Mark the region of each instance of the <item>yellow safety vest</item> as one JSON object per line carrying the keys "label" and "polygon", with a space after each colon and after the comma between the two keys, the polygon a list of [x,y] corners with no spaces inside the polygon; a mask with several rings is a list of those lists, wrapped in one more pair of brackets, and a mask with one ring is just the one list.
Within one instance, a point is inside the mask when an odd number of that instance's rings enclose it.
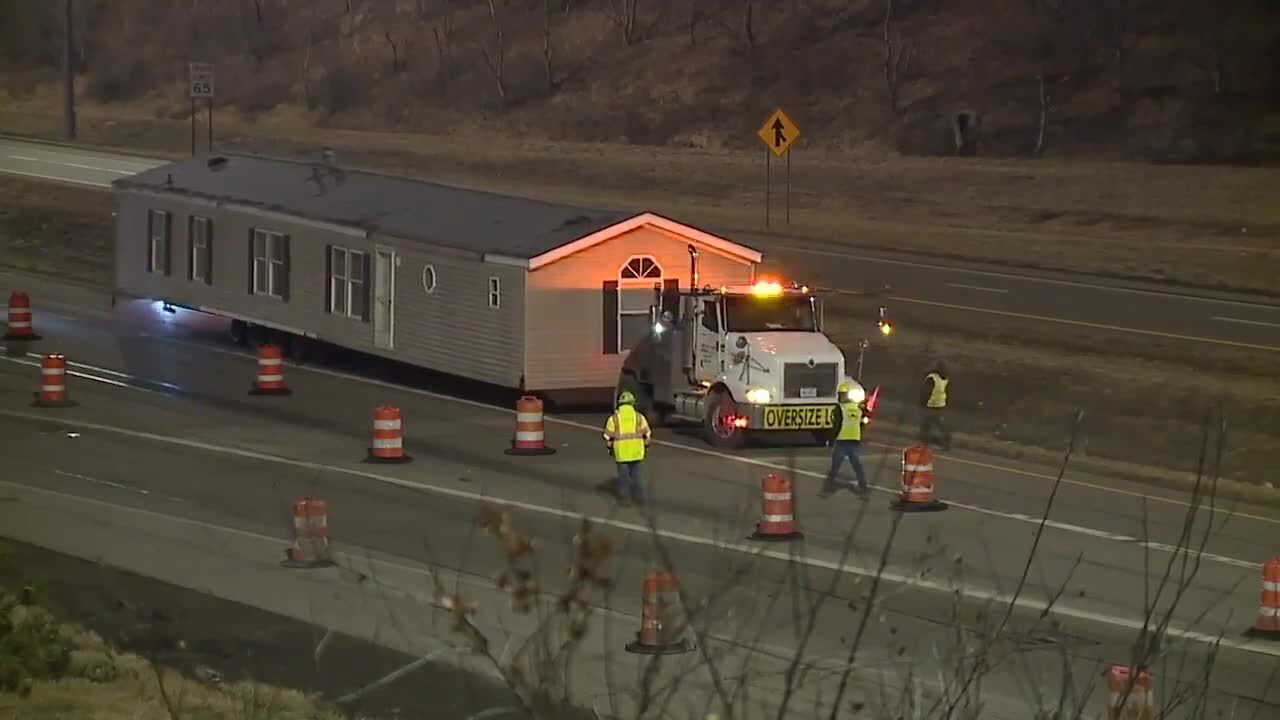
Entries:
{"label": "yellow safety vest", "polygon": [[837,441],[860,441],[862,426],[862,407],[856,402],[841,402],[840,406],[842,414],[842,419],[840,429],[837,435]]}
{"label": "yellow safety vest", "polygon": [[622,405],[607,419],[604,435],[606,440],[612,441],[613,454],[616,462],[634,462],[644,459],[647,441],[650,436],[650,429],[644,416],[636,411],[632,405]]}
{"label": "yellow safety vest", "polygon": [[932,408],[942,408],[946,407],[947,401],[947,393],[946,391],[949,380],[943,378],[936,373],[931,373],[926,377],[933,380],[933,384],[931,392],[927,402],[927,407]]}

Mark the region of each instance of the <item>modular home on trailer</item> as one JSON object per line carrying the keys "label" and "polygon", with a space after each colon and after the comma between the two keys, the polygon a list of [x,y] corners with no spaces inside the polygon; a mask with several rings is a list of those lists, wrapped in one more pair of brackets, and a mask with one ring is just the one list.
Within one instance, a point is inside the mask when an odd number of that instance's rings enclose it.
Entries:
{"label": "modular home on trailer", "polygon": [[178,161],[116,181],[116,292],[228,317],[237,338],[279,342],[297,357],[315,340],[491,384],[534,392],[613,389],[628,349],[649,331],[656,286],[670,290],[690,283],[690,247],[699,250],[699,285],[750,283],[760,252],[661,216],[581,208],[342,168],[333,163],[222,152],[215,156]]}

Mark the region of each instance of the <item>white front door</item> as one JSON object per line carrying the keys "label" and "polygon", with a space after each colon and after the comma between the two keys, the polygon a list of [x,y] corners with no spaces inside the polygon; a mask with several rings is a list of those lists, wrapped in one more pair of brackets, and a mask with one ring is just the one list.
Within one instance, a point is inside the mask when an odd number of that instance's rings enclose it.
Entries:
{"label": "white front door", "polygon": [[394,306],[393,308],[395,254],[393,250],[378,248],[375,253],[373,318],[375,347],[388,350],[393,349],[394,323]]}

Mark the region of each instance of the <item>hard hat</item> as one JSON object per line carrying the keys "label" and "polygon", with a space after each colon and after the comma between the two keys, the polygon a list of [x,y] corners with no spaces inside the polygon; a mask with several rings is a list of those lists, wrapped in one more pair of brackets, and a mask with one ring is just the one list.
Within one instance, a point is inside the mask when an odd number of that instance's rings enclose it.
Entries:
{"label": "hard hat", "polygon": [[618,404],[620,405],[635,404],[635,398],[632,392],[628,391],[624,391],[619,395]]}
{"label": "hard hat", "polygon": [[866,394],[865,390],[860,384],[855,381],[850,380],[840,384],[838,391],[841,402],[848,401],[856,403],[862,403],[866,398]]}

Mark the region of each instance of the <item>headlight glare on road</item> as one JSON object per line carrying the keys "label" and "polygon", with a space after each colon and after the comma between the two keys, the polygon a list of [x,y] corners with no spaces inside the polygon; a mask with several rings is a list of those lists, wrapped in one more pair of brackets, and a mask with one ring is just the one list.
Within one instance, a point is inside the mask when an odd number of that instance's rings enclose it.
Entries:
{"label": "headlight glare on road", "polygon": [[746,398],[749,403],[756,404],[768,404],[771,400],[771,394],[767,389],[759,388],[748,389],[746,394]]}

